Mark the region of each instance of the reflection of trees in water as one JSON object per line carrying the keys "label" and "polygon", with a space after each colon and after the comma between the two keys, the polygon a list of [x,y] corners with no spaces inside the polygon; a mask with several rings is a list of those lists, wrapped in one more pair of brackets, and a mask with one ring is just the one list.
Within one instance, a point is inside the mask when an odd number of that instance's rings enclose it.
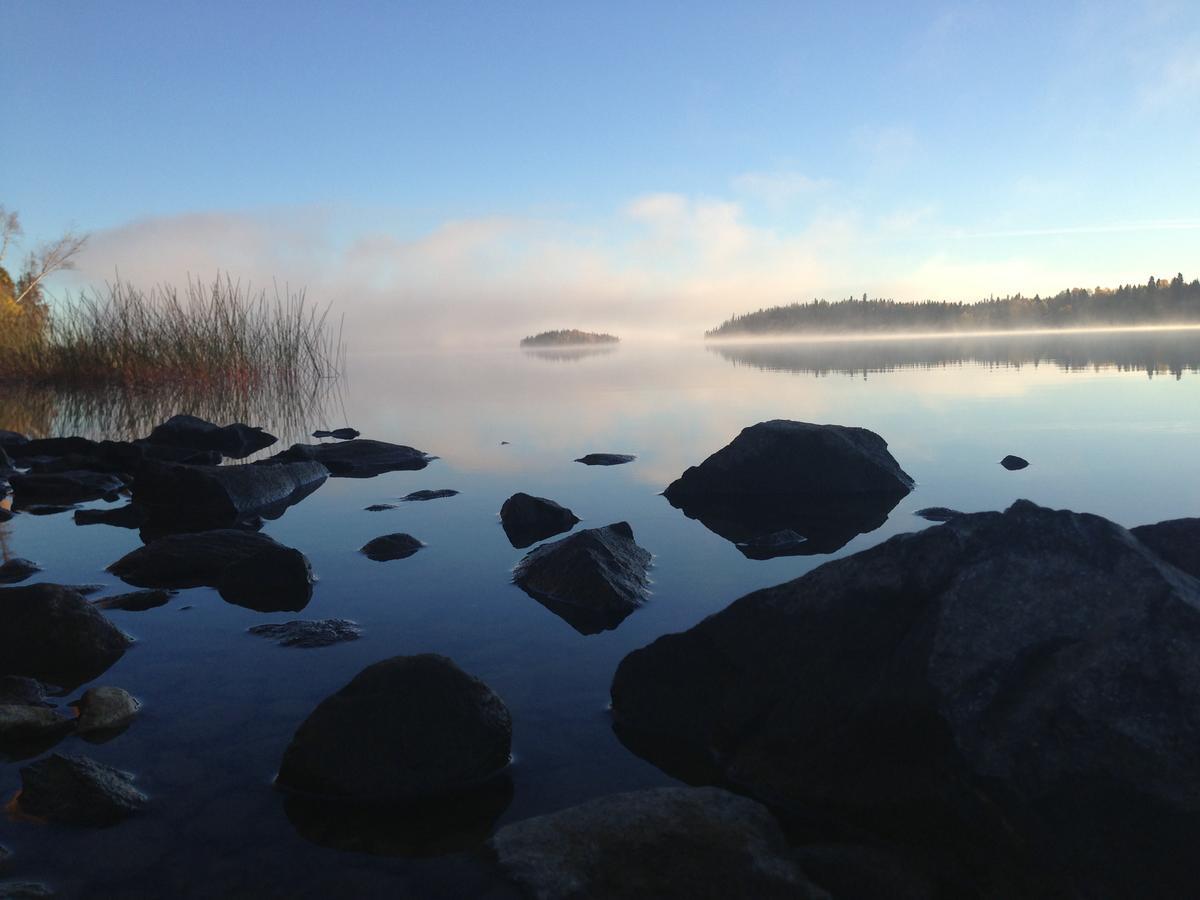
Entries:
{"label": "reflection of trees in water", "polygon": [[709,350],[736,365],[746,365],[767,370],[818,375],[840,373],[861,376],[910,368],[940,368],[970,364],[1001,368],[1051,365],[1065,371],[1112,370],[1181,377],[1184,372],[1200,372],[1200,329],[1165,332],[1130,332],[969,336],[881,340],[859,340],[756,344],[725,343],[708,345]]}
{"label": "reflection of trees in water", "polygon": [[135,389],[106,387],[93,390],[17,384],[6,386],[0,398],[0,427],[34,436],[78,435],[95,439],[127,440],[147,436],[154,426],[179,413],[189,413],[221,425],[238,422],[261,427],[278,437],[284,446],[306,439],[313,429],[329,422],[328,410],[342,406],[337,379],[318,379],[306,382],[235,384],[224,382],[202,383],[168,383]]}
{"label": "reflection of trees in water", "polygon": [[525,355],[543,360],[555,362],[577,362],[587,358],[608,355],[616,352],[616,346],[602,346],[566,346],[550,348],[535,348],[523,347],[522,351]]}

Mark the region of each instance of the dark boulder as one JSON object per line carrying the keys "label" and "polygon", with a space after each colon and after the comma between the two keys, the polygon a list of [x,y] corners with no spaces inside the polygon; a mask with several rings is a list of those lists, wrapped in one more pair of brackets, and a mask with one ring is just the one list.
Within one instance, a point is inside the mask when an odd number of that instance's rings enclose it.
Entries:
{"label": "dark boulder", "polygon": [[459,491],[451,489],[438,489],[434,490],[419,490],[406,495],[399,500],[403,501],[412,502],[428,501],[432,500],[452,497],[458,495]]}
{"label": "dark boulder", "polygon": [[334,644],[358,639],[361,635],[361,630],[355,622],[338,618],[309,621],[298,620],[280,624],[268,624],[253,626],[247,630],[251,634],[270,639],[282,646],[309,649],[330,646]]}
{"label": "dark boulder", "polygon": [[311,435],[316,438],[332,438],[338,440],[350,440],[360,437],[360,432],[353,428],[346,427],[332,430],[318,430]]}
{"label": "dark boulder", "polygon": [[411,447],[366,439],[355,439],[343,442],[311,445],[298,444],[272,457],[270,461],[316,461],[325,465],[333,476],[362,478],[375,476],[390,471],[423,469],[435,458]]}
{"label": "dark boulder", "polygon": [[0,675],[22,675],[69,688],[97,677],[117,661],[133,641],[113,625],[80,595],[59,585],[35,584],[22,587],[0,588]]}
{"label": "dark boulder", "polygon": [[141,470],[133,482],[133,498],[136,503],[151,510],[153,518],[227,527],[255,515],[277,518],[285,509],[312,493],[327,479],[329,471],[317,462],[302,462],[268,465],[197,466],[149,462]]}
{"label": "dark boulder", "polygon": [[867,429],[775,419],[745,428],[729,445],[689,469],[663,492],[671,504],[737,546],[753,558],[767,558],[755,549],[761,538],[789,529],[807,539],[803,545],[790,545],[787,553],[820,554],[836,551],[858,535],[880,527],[894,507],[913,487],[913,482],[888,451],[885,439]]}
{"label": "dark boulder", "polygon": [[511,747],[511,717],[503,701],[482,682],[464,672],[446,657],[429,654],[395,657],[367,667],[342,689],[319,704],[298,729],[284,755],[276,783],[284,788],[371,805],[399,803],[415,798],[462,791],[481,785],[508,765]]}
{"label": "dark boulder", "polygon": [[[683,634],[665,636],[621,661],[611,692],[618,733],[637,751],[677,771],[684,760],[788,810],[811,816],[816,810],[938,855],[945,867],[967,866],[998,895],[1060,896],[1065,882],[1080,896],[1167,896],[1192,875],[1177,854],[1200,836],[1200,693],[1200,582],[1174,568],[1120,527],[1096,516],[1048,510],[1020,500],[1003,513],[972,513],[822,566],[795,581],[747,595]],[[1156,886],[1145,884],[1145,871],[1157,872]]]}
{"label": "dark boulder", "polygon": [[1164,559],[1190,575],[1200,578],[1200,518],[1184,518],[1131,528],[1131,533],[1140,541]]}
{"label": "dark boulder", "polygon": [[11,444],[6,447],[10,456],[23,461],[32,457],[58,457],[74,454],[86,456],[92,455],[98,446],[96,442],[82,437],[74,436],[70,437],[42,438],[29,440],[23,443]]}
{"label": "dark boulder", "polygon": [[98,524],[104,524],[116,527],[131,529],[138,529],[144,526],[149,518],[150,514],[148,508],[130,503],[114,507],[90,509],[79,509],[74,512],[74,521],[77,526],[84,526]]}
{"label": "dark boulder", "polygon": [[572,511],[551,500],[519,492],[506,499],[500,510],[501,524],[513,548],[523,549],[541,540],[569,530],[580,520]]}
{"label": "dark boulder", "polygon": [[173,591],[158,589],[147,589],[101,598],[93,602],[93,606],[99,609],[127,611],[144,611],[165,605],[174,595]]}
{"label": "dark boulder", "polygon": [[625,464],[635,460],[637,456],[633,455],[607,453],[590,453],[574,461],[590,466],[609,466]]}
{"label": "dark boulder", "polygon": [[99,499],[114,500],[125,486],[125,479],[115,474],[80,470],[62,472],[15,474],[8,477],[14,492],[14,503],[21,507],[37,504],[70,504]]}
{"label": "dark boulder", "polygon": [[141,810],[149,799],[134,787],[132,775],[83,757],[61,755],[56,753],[20,769],[22,788],[19,800],[20,811],[57,823],[86,826],[102,826],[114,824]]}
{"label": "dark boulder", "polygon": [[230,458],[243,458],[276,443],[278,439],[259,428],[237,423],[221,427],[194,416],[186,415],[176,415],[153,429],[150,435],[145,439],[145,443],[199,450],[215,450]]}
{"label": "dark boulder", "polygon": [[0,565],[0,585],[14,584],[30,577],[34,574],[42,570],[40,566],[29,560],[21,558],[11,558]]}
{"label": "dark boulder", "polygon": [[1001,460],[1000,464],[1006,469],[1010,471],[1020,470],[1029,466],[1029,462],[1021,457],[1013,455],[1007,455]]}
{"label": "dark boulder", "polygon": [[52,706],[46,696],[48,686],[35,679],[22,676],[1,676],[0,681],[0,704],[9,705]]}
{"label": "dark boulder", "polygon": [[502,870],[530,896],[543,900],[581,900],[585,898],[756,898],[829,900],[829,895],[810,881],[795,860],[784,834],[770,812],[759,803],[717,788],[668,787],[602,797],[568,809],[511,824],[499,830],[490,841]]}
{"label": "dark boulder", "polygon": [[376,562],[390,561],[407,558],[413,555],[424,546],[422,542],[410,535],[403,533],[394,533],[373,539],[363,546],[359,551]]}
{"label": "dark boulder", "polygon": [[620,522],[600,528],[587,529],[537,548],[526,555],[514,569],[513,581],[533,598],[566,621],[581,634],[593,634],[616,627],[630,614],[646,602],[648,585],[647,569],[652,555],[635,542],[629,523]]}
{"label": "dark boulder", "polygon": [[20,433],[12,431],[0,429],[0,449],[9,450],[21,445],[27,444],[30,441],[28,437]]}
{"label": "dark boulder", "polygon": [[80,734],[111,733],[127,728],[141,710],[141,702],[121,688],[109,686],[100,686],[87,689],[80,698],[71,704],[78,712],[77,730]]}

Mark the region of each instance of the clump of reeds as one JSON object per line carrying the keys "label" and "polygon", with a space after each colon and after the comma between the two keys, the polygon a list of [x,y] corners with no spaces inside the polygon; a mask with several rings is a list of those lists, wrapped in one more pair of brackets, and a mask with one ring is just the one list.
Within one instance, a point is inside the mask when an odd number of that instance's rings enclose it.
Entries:
{"label": "clump of reeds", "polygon": [[0,355],[0,379],[33,381],[63,385],[142,387],[172,383],[240,387],[267,386],[274,390],[304,389],[341,371],[342,353],[340,327],[336,333],[325,310],[308,303],[303,292],[253,290],[228,276],[218,276],[210,283],[189,279],[183,290],[160,284],[147,292],[119,280],[65,299],[53,306],[42,332],[9,342]]}

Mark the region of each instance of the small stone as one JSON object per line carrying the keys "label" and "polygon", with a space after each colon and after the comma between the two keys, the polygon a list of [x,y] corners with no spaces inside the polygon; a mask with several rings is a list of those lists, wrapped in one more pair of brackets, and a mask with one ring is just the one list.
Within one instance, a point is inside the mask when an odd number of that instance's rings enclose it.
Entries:
{"label": "small stone", "polygon": [[142,809],[149,798],[132,786],[133,775],[84,757],[68,756],[55,753],[20,769],[22,788],[18,804],[23,812],[52,822],[75,825],[100,826],[113,824]]}
{"label": "small stone", "polygon": [[610,466],[623,464],[631,462],[637,458],[633,455],[606,453],[590,453],[574,461],[591,466]]}
{"label": "small stone", "polygon": [[411,556],[424,546],[421,541],[410,535],[403,533],[396,533],[375,538],[362,547],[360,551],[370,559],[381,562],[402,559]]}
{"label": "small stone", "polygon": [[1021,457],[1013,455],[1007,455],[1001,460],[1000,464],[1006,469],[1010,471],[1014,471],[1023,469],[1029,466],[1029,462]]}
{"label": "small stone", "polygon": [[942,507],[928,507],[917,511],[913,514],[929,521],[938,522],[945,522],[964,514],[961,512],[950,508]]}
{"label": "small stone", "polygon": [[0,584],[11,584],[19,582],[28,578],[41,570],[41,567],[29,560],[22,558],[12,558],[0,565]]}
{"label": "small stone", "polygon": [[91,604],[96,608],[126,611],[144,611],[165,605],[175,594],[175,592],[161,589],[150,589],[131,592],[98,599]]}
{"label": "small stone", "polygon": [[373,504],[365,508],[366,511],[377,512],[390,510],[398,508],[395,505],[383,503],[385,504]]}
{"label": "small stone", "polygon": [[331,438],[339,440],[350,440],[360,437],[360,432],[353,428],[346,427],[332,430],[320,430],[313,432],[312,436],[316,438]]}
{"label": "small stone", "polygon": [[88,689],[80,699],[71,704],[79,711],[78,730],[81,734],[100,731],[112,731],[127,727],[135,718],[141,707],[141,703],[127,692],[117,687],[102,686]]}
{"label": "small stone", "polygon": [[328,646],[341,642],[356,640],[361,636],[361,630],[355,621],[337,618],[309,621],[300,620],[279,624],[266,624],[250,627],[248,633],[274,640],[281,646],[309,649]]}
{"label": "small stone", "polygon": [[455,496],[460,492],[452,489],[438,489],[436,490],[421,490],[410,493],[400,499],[403,501],[427,501]]}

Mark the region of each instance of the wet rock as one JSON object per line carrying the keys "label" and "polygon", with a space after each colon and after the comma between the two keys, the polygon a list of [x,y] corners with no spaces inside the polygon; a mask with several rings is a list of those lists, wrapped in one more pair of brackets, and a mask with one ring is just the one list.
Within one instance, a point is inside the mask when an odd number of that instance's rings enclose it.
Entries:
{"label": "wet rock", "polygon": [[240,529],[218,529],[190,534],[170,535],[136,549],[108,567],[109,571],[129,584],[149,588],[185,588],[205,586],[216,587],[228,567],[270,549],[283,546],[267,535]]}
{"label": "wet rock", "polygon": [[1131,533],[1141,542],[1161,557],[1185,572],[1200,579],[1200,518],[1182,518],[1132,528]]}
{"label": "wet rock", "polygon": [[255,626],[248,629],[248,633],[273,640],[282,646],[308,649],[324,647],[342,642],[356,640],[361,636],[361,630],[356,622],[344,619],[333,618],[324,620],[306,621],[293,621],[281,624],[267,624]]}
{"label": "wet rock", "polygon": [[94,608],[109,610],[132,611],[140,612],[163,606],[174,596],[174,592],[161,589],[147,589],[101,598],[93,602]]}
{"label": "wet rock", "polygon": [[544,539],[569,530],[580,520],[572,511],[551,500],[519,492],[506,499],[500,510],[501,524],[513,548],[522,549]]}
{"label": "wet rock", "polygon": [[434,457],[411,447],[366,439],[355,439],[343,442],[311,445],[297,444],[287,450],[272,457],[270,461],[316,461],[326,466],[333,476],[366,478],[391,471],[424,469]]}
{"label": "wet rock", "polygon": [[86,456],[92,455],[98,446],[96,442],[82,437],[73,436],[71,437],[41,438],[28,440],[23,443],[11,444],[6,446],[9,455],[16,459],[24,461],[34,457],[58,457],[74,454]]}
{"label": "wet rock", "polygon": [[152,510],[156,518],[227,527],[255,515],[264,515],[273,519],[318,488],[329,475],[328,470],[318,462],[302,462],[267,465],[195,466],[151,462],[145,465],[133,482],[133,497],[135,502]]}
{"label": "wet rock", "polygon": [[101,686],[88,689],[80,698],[71,704],[78,712],[78,720],[77,729],[80,734],[114,731],[128,727],[136,717],[141,707],[141,702],[119,687]]}
{"label": "wet rock", "polygon": [[[683,759],[709,767],[713,775],[796,813],[818,810],[937,855],[946,871],[965,866],[989,883],[995,896],[1061,896],[1064,880],[1080,896],[1172,896],[1161,886],[1190,883],[1191,875],[1176,853],[1200,839],[1200,758],[1193,753],[1200,731],[1200,582],[1170,566],[1123,528],[1096,516],[1044,509],[1020,500],[1003,513],[972,513],[825,565],[792,582],[747,595],[683,634],[665,636],[622,660],[611,688],[617,732],[638,752],[677,772]],[[1035,874],[1017,884],[1003,881],[1026,867]],[[1144,872],[1156,872],[1155,890],[1145,885]]]}
{"label": "wet rock", "polygon": [[18,432],[0,429],[0,448],[8,450],[21,445],[27,444],[30,438]]}
{"label": "wet rock", "polygon": [[0,746],[10,746],[15,744],[65,736],[75,728],[75,721],[61,715],[53,709],[41,706],[0,704]]}
{"label": "wet rock", "polygon": [[47,686],[35,679],[22,676],[2,676],[0,680],[0,704],[12,705],[47,706],[53,705],[47,700]]}
{"label": "wet rock", "polygon": [[424,546],[422,542],[410,535],[403,533],[395,533],[375,538],[359,549],[362,553],[372,560],[380,562],[402,559],[413,555]]}
{"label": "wet rock", "polygon": [[12,558],[0,565],[0,585],[13,584],[26,579],[38,572],[42,571],[41,567],[29,560],[22,558]]}
{"label": "wet rock", "polygon": [[652,555],[635,543],[632,530],[628,523],[620,522],[600,528],[583,530],[563,539],[540,546],[526,555],[514,569],[514,582],[530,595],[582,633],[591,634],[614,628],[631,613],[646,602],[648,583],[647,570]]}
{"label": "wet rock", "polygon": [[944,507],[930,507],[915,511],[914,515],[933,522],[945,522],[962,515],[962,512],[952,509]]}
{"label": "wet rock", "polygon": [[[879,528],[900,499],[912,489],[913,481],[898,465],[881,436],[862,428],[773,420],[745,428],[729,445],[687,470],[663,492],[669,502],[689,517],[699,519],[707,528],[742,548],[754,548],[760,538],[788,529],[806,538],[805,545],[791,545],[789,553],[818,554],[836,551],[860,534]],[[767,558],[762,552],[752,558]]]}
{"label": "wet rock", "polygon": [[15,502],[18,506],[71,504],[100,499],[115,500],[126,484],[121,477],[108,473],[77,470],[51,473],[14,474],[8,477],[14,492]]}
{"label": "wet rock", "polygon": [[538,900],[577,900],[581,898],[765,898],[830,898],[827,893],[811,883],[794,859],[778,824],[767,809],[753,801],[716,788],[670,787],[607,796],[561,811],[502,827],[489,842],[505,874]]}
{"label": "wet rock", "polygon": [[636,456],[632,455],[605,453],[590,453],[574,461],[591,466],[610,466],[623,464],[631,462],[635,460]]}
{"label": "wet rock", "polygon": [[231,564],[223,573],[216,586],[223,599],[230,603],[260,612],[298,612],[306,607],[312,596],[315,579],[308,558],[298,550],[280,545],[267,548],[254,555]]}
{"label": "wet rock", "polygon": [[288,789],[372,805],[402,802],[415,798],[466,790],[482,784],[508,765],[511,747],[511,717],[502,700],[481,681],[469,675],[444,656],[426,655],[394,657],[365,668],[346,686],[317,706],[297,731],[285,752],[276,782]]}
{"label": "wet rock", "polygon": [[316,438],[331,438],[339,440],[351,440],[359,437],[360,433],[357,429],[346,427],[348,428],[340,428],[328,431],[324,430],[315,431],[312,436]]}
{"label": "wet rock", "polygon": [[458,495],[459,491],[451,489],[438,489],[434,490],[421,490],[410,493],[401,498],[401,501],[426,501],[451,497]]}
{"label": "wet rock", "polygon": [[768,534],[756,536],[746,541],[737,543],[737,547],[749,558],[758,559],[768,559],[782,556],[803,554],[808,550],[806,538],[791,529],[783,529]]}
{"label": "wet rock", "polygon": [[1000,464],[1006,469],[1010,471],[1020,470],[1028,467],[1029,462],[1021,457],[1013,455],[1007,455],[1001,460]]}
{"label": "wet rock", "polygon": [[34,882],[5,882],[0,884],[0,900],[40,900],[40,898],[50,898],[56,896],[55,892],[45,884]]}
{"label": "wet rock", "polygon": [[98,444],[95,451],[95,459],[114,467],[119,471],[137,473],[146,462],[167,462],[194,465],[217,465],[222,462],[223,454],[218,450],[206,450],[149,443],[144,440],[121,442],[104,440]]}
{"label": "wet rock", "polygon": [[278,439],[258,428],[237,423],[221,427],[191,415],[176,415],[152,430],[145,443],[181,447],[197,450],[215,450],[230,458],[243,458],[276,443]]}
{"label": "wet rock", "polygon": [[374,512],[392,510],[398,508],[392,504],[373,504],[365,508],[365,511],[369,511]]}
{"label": "wet rock", "polygon": [[57,823],[86,826],[102,826],[114,824],[142,809],[149,799],[134,787],[132,775],[84,757],[60,755],[56,753],[22,768],[20,772],[22,783],[19,805],[23,812]]}
{"label": "wet rock", "polygon": [[35,584],[22,587],[0,588],[0,675],[22,675],[69,688],[100,675],[121,657],[132,641],[80,595],[59,585]]}
{"label": "wet rock", "polygon": [[95,583],[64,585],[65,588],[86,597],[104,590],[106,585]]}
{"label": "wet rock", "polygon": [[95,509],[80,509],[75,511],[74,516],[75,525],[82,526],[98,524],[103,524],[130,529],[139,529],[145,524],[149,516],[148,512],[144,507],[133,504],[126,504],[121,506]]}

